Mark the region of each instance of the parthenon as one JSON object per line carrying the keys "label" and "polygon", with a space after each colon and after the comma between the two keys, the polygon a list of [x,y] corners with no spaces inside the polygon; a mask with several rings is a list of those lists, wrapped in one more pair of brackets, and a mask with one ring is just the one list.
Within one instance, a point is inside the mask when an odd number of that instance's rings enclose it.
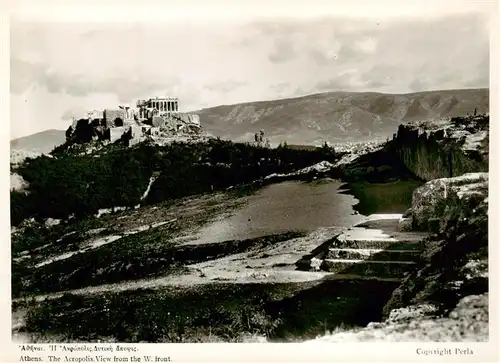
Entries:
{"label": "parthenon", "polygon": [[156,114],[179,113],[179,107],[178,98],[174,97],[155,97],[148,100],[140,100],[137,102],[137,106],[140,119],[151,117],[150,113]]}

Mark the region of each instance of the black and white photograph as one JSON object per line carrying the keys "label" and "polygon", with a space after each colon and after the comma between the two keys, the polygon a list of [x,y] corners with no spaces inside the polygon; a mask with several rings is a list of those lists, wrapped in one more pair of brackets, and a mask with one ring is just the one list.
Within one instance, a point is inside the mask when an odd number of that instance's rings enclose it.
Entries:
{"label": "black and white photograph", "polygon": [[177,2],[165,1],[155,13],[136,3],[136,17],[121,15],[119,4],[109,21],[100,14],[64,18],[62,10],[10,14],[10,256],[11,338],[15,344],[110,343],[271,343],[443,342],[486,342],[490,341],[488,244],[490,124],[490,38],[497,1],[456,1],[434,6],[428,1],[372,2],[340,1],[316,1],[272,2],[252,8],[251,2],[241,1],[241,8],[226,16],[200,1],[190,13]]}

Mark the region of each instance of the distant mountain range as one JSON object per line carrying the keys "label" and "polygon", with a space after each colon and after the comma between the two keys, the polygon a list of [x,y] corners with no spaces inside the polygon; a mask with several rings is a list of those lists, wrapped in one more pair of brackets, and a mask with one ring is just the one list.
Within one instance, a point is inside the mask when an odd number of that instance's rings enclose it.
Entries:
{"label": "distant mountain range", "polygon": [[[388,94],[368,92],[330,92],[285,99],[244,103],[207,108],[197,111],[203,128],[214,136],[237,141],[252,141],[254,133],[262,129],[274,144],[284,141],[296,144],[319,144],[325,141],[336,142],[375,139],[384,139],[392,136],[401,122],[465,115],[475,110],[479,113],[489,112],[489,89],[461,89],[423,92],[404,94]],[[48,152],[65,141],[65,132],[58,130],[49,130],[10,141],[11,148],[42,152]]]}
{"label": "distant mountain range", "polygon": [[463,115],[474,112],[477,107],[477,113],[489,111],[489,89],[463,89],[457,90],[431,91],[406,94],[387,94],[367,92],[329,92],[294,98],[227,105],[198,110],[201,122],[205,129],[214,135],[229,139],[251,141],[255,132],[263,129],[273,142],[287,141],[289,143],[319,143],[323,141],[334,141],[386,138],[393,134],[401,122]]}

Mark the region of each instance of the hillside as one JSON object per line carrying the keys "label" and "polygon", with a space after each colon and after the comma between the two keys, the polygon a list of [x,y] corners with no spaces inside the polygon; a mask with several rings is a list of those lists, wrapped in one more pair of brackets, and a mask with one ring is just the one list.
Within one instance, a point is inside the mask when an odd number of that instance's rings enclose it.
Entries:
{"label": "hillside", "polygon": [[51,129],[20,138],[14,139],[10,141],[10,145],[11,149],[28,151],[31,152],[43,153],[47,153],[51,151],[57,146],[63,144],[66,138],[64,131],[60,130]]}
{"label": "hillside", "polygon": [[387,94],[367,92],[358,93],[342,92],[332,92],[302,96],[304,97],[218,106],[197,111],[202,124],[208,132],[221,137],[241,141],[252,140],[253,134],[263,128],[273,143],[278,143],[285,140],[290,143],[319,143],[323,141],[340,141],[390,137],[401,122],[459,116],[474,112],[475,107],[478,113],[487,112],[489,108],[489,89],[465,89],[463,90],[451,90],[433,91],[405,94]]}

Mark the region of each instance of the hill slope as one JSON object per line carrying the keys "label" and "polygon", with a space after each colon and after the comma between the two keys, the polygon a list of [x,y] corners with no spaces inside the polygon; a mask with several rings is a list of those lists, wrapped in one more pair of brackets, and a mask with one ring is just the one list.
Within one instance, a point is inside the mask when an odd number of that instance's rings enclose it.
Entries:
{"label": "hill slope", "polygon": [[51,129],[27,136],[11,140],[10,145],[11,149],[29,151],[29,152],[46,153],[52,151],[55,147],[64,143],[66,139],[65,135],[65,131],[59,130]]}
{"label": "hill slope", "polygon": [[273,142],[308,143],[326,141],[335,141],[377,138],[385,138],[393,134],[401,122],[453,116],[460,116],[473,112],[476,107],[478,112],[487,112],[489,108],[489,89],[464,89],[455,90],[432,91],[406,94],[387,94],[368,92],[331,92],[311,95],[295,98],[218,106],[198,111],[202,125],[213,135],[240,141],[251,141],[255,132],[263,128]]}

